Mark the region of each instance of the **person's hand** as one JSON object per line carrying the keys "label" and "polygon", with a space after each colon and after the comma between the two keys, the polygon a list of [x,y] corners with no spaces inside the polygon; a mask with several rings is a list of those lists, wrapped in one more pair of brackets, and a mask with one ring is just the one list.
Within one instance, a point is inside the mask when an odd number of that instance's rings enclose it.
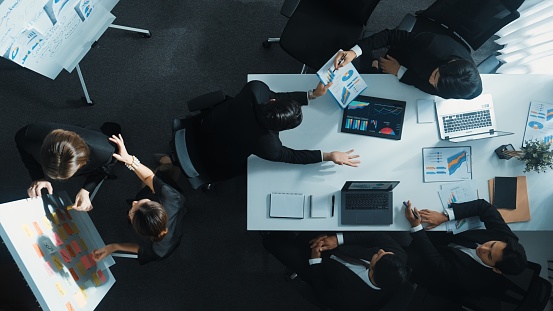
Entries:
{"label": "person's hand", "polygon": [[310,241],[311,245],[311,248],[317,247],[322,241],[320,248],[321,253],[323,251],[335,249],[338,245],[338,241],[336,236],[334,235],[329,236],[325,235],[322,235]]}
{"label": "person's hand", "polygon": [[405,216],[408,221],[412,227],[416,227],[421,224],[421,217],[419,212],[417,208],[415,206],[414,210],[415,214],[419,215],[418,219],[417,220],[413,214],[413,212],[412,205],[410,201],[407,201],[407,205],[405,208]]}
{"label": "person's hand", "polygon": [[425,229],[427,230],[432,229],[441,224],[449,220],[449,219],[445,214],[435,211],[424,209],[422,210],[421,210],[419,214],[421,215],[422,219],[422,223],[424,223],[428,224]]}
{"label": "person's hand", "polygon": [[33,181],[29,188],[27,189],[27,193],[30,198],[39,197],[41,196],[41,189],[46,188],[49,194],[53,194],[53,188],[50,182],[43,180],[35,180],[37,181]]}
{"label": "person's hand", "polygon": [[318,243],[313,247],[311,247],[311,258],[321,258],[321,252],[322,244],[323,242],[321,241]]}
{"label": "person's hand", "polygon": [[119,150],[118,149],[119,153],[115,153],[114,152],[113,157],[117,159],[117,160],[130,165],[133,163],[133,158],[128,153],[125,146],[124,141],[121,135],[122,134],[117,135],[119,136],[113,135],[109,138],[109,140],[117,145]]}
{"label": "person's hand", "polygon": [[346,152],[335,151],[328,153],[324,153],[323,156],[323,160],[326,161],[332,161],[336,164],[341,165],[346,165],[354,167],[357,167],[360,162],[359,160],[353,160],[359,157],[360,156],[355,154],[353,155],[351,154],[355,151],[353,149]]}
{"label": "person's hand", "polygon": [[[343,51],[338,53],[334,61],[334,67],[337,69],[339,69],[348,64],[357,57],[356,53],[354,51],[348,50],[350,51]],[[340,61],[345,54],[345,56],[344,61],[340,63]]]}
{"label": "person's hand", "polygon": [[75,204],[74,204],[73,208],[78,211],[89,211],[93,209],[92,203],[91,203],[89,195],[89,191],[85,190],[86,189],[81,189],[78,193],[75,200]]}
{"label": "person's hand", "polygon": [[99,249],[93,250],[92,254],[95,261],[99,261],[102,260],[115,251],[113,244],[109,244],[104,247]]}
{"label": "person's hand", "polygon": [[320,82],[319,82],[317,86],[313,91],[313,97],[316,98],[317,98],[326,94],[326,93],[332,84],[332,82],[327,83],[327,85],[326,86]]}
{"label": "person's hand", "polygon": [[400,66],[399,62],[394,58],[389,55],[386,55],[385,58],[381,57],[380,60],[380,67],[384,73],[392,74],[397,76]]}

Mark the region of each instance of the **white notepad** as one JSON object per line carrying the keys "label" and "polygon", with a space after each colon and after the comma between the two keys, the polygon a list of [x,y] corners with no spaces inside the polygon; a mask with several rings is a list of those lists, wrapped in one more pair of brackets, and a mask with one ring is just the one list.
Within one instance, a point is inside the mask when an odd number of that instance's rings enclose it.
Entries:
{"label": "white notepad", "polygon": [[270,217],[285,218],[297,218],[301,219],[304,218],[304,200],[305,196],[301,193],[282,193],[274,192],[270,194]]}
{"label": "white notepad", "polygon": [[332,204],[331,199],[331,195],[326,194],[326,195],[310,195],[311,203],[311,218],[326,218],[330,217]]}

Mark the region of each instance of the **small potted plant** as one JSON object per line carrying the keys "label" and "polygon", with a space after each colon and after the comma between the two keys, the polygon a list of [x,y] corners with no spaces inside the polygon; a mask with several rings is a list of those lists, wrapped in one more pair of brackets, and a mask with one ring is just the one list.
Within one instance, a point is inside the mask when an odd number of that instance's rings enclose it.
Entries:
{"label": "small potted plant", "polygon": [[553,169],[553,151],[549,149],[551,146],[551,142],[547,143],[537,140],[532,140],[528,141],[525,141],[525,145],[519,150],[502,150],[501,153],[509,157],[513,157],[525,162],[525,168],[524,172],[536,171],[538,173],[547,171],[547,169]]}

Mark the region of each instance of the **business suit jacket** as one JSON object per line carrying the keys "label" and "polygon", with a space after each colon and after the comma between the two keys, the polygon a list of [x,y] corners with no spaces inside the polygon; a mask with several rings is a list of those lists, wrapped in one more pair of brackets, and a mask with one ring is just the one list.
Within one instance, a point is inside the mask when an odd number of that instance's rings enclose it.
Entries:
{"label": "business suit jacket", "polygon": [[56,129],[61,129],[75,132],[85,141],[89,148],[90,152],[90,156],[88,162],[77,171],[75,175],[87,175],[82,189],[92,192],[108,173],[117,161],[111,156],[115,151],[115,147],[108,141],[108,137],[100,132],[75,126],[49,123],[38,122],[24,127],[17,132],[15,137],[15,141],[22,160],[28,170],[33,181],[45,178],[40,161],[40,153],[43,142],[46,136],[52,131]]}
{"label": "business suit jacket", "polygon": [[[329,257],[323,257],[322,263],[308,266],[308,274],[310,275],[311,283],[319,300],[323,301],[326,305],[336,310],[377,310],[387,303],[394,293],[394,290],[375,290],[365,283],[362,279],[341,263]],[[370,261],[373,255],[380,249],[393,252],[395,256],[399,256],[402,260],[407,261],[407,256],[405,252],[396,241],[386,234],[381,232],[343,232],[344,244],[337,247],[336,251],[355,258],[363,259]]]}
{"label": "business suit jacket", "polygon": [[[469,60],[474,62],[469,51],[461,44],[448,36],[426,32],[420,33],[413,33],[396,29],[392,30],[386,29],[362,40],[357,43],[364,54],[368,53],[369,57],[373,58],[373,50],[381,48],[388,47],[388,54],[398,60],[401,65],[408,69],[401,78],[400,81],[406,84],[412,85],[421,90],[429,94],[441,96],[440,94],[428,81],[433,71],[441,65],[446,63],[454,58]],[[479,95],[482,90],[480,86],[475,95]]]}
{"label": "business suit jacket", "polygon": [[237,96],[229,99],[206,112],[202,122],[202,134],[203,146],[199,149],[203,149],[204,156],[208,158],[211,171],[226,171],[231,175],[238,174],[245,169],[247,159],[252,153],[264,159],[272,161],[303,164],[322,162],[321,151],[309,150],[296,150],[283,146],[279,138],[279,132],[266,129],[258,122],[256,114],[256,106],[267,103],[271,99],[294,99],[302,105],[308,105],[306,92],[275,93],[271,91],[267,85],[260,81],[252,81],[247,83]]}
{"label": "business suit jacket", "polygon": [[426,232],[422,230],[411,234],[414,239],[409,248],[409,263],[413,269],[413,280],[426,287],[431,291],[450,298],[462,297],[462,293],[472,293],[477,294],[484,291],[488,293],[501,283],[502,276],[483,266],[466,254],[457,249],[446,246],[450,243],[461,245],[468,243],[477,243],[481,244],[493,240],[501,240],[508,237],[518,240],[517,236],[512,232],[495,207],[484,200],[478,200],[464,203],[452,204],[456,220],[478,215],[485,225],[486,230],[472,230],[455,235],[444,232]]}

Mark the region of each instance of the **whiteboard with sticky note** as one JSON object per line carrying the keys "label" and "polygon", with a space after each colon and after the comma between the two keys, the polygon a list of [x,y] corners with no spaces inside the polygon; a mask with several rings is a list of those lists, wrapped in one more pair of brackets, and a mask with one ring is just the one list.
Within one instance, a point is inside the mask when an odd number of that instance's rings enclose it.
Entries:
{"label": "whiteboard with sticky note", "polygon": [[37,300],[43,310],[69,311],[94,310],[116,281],[108,268],[115,263],[111,255],[96,263],[91,252],[105,245],[88,214],[66,208],[72,204],[66,193],[54,194],[40,198],[26,199],[0,204],[0,235],[9,250]]}

